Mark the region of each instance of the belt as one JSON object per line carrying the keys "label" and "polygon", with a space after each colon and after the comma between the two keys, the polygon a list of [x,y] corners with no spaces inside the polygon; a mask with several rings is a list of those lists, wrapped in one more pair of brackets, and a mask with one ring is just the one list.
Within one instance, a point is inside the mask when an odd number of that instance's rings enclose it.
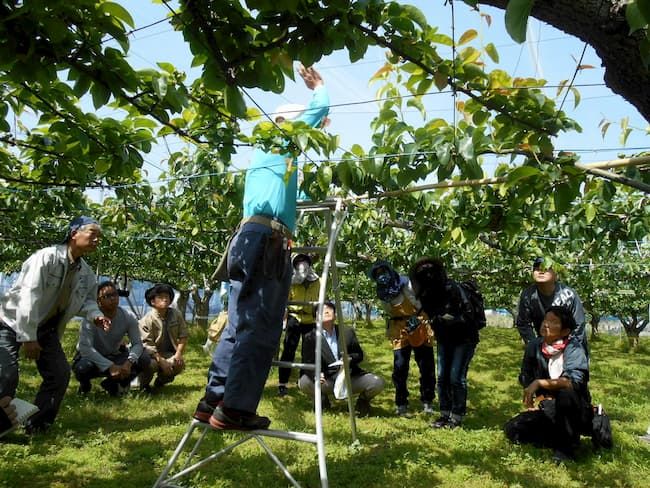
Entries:
{"label": "belt", "polygon": [[240,227],[247,223],[254,223],[263,225],[269,227],[274,230],[279,232],[288,239],[292,239],[292,234],[286,226],[281,222],[277,219],[257,214],[259,215],[254,215],[244,218],[240,223]]}

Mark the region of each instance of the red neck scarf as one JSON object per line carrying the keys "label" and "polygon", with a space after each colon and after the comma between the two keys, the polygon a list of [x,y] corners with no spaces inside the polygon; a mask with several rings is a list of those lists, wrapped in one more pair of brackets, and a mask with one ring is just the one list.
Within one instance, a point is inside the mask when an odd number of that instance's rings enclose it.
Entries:
{"label": "red neck scarf", "polygon": [[568,335],[567,337],[557,340],[550,344],[543,341],[541,347],[541,351],[545,358],[549,359],[555,356],[563,351],[566,347],[569,341]]}

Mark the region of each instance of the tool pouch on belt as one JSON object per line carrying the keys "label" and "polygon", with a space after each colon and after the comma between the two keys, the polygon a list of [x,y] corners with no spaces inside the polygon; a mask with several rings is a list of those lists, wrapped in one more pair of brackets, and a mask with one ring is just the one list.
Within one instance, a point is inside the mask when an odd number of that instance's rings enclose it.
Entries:
{"label": "tool pouch on belt", "polygon": [[263,261],[264,276],[271,279],[275,279],[279,280],[283,278],[289,267],[290,257],[290,250],[289,239],[282,233],[274,229],[268,236],[265,247]]}
{"label": "tool pouch on belt", "polygon": [[237,232],[237,228],[234,233],[230,237],[228,240],[227,245],[215,271],[211,277],[213,281],[218,281],[225,282],[229,280],[227,265],[229,249],[230,249],[232,241]]}

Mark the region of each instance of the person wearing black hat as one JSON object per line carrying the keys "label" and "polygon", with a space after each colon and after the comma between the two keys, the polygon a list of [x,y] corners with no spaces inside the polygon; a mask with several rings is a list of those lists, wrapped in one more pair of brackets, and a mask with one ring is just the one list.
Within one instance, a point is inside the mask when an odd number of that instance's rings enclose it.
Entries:
{"label": "person wearing black hat", "polygon": [[533,262],[532,275],[534,283],[525,289],[520,295],[516,325],[522,340],[526,344],[536,337],[540,336],[541,325],[547,310],[552,306],[564,306],[571,311],[577,325],[573,333],[581,342],[587,352],[588,346],[585,327],[585,315],[581,299],[574,289],[558,281],[557,273],[549,266],[544,266],[544,258],[538,257]]}
{"label": "person wearing black hat", "polygon": [[63,243],[42,249],[34,253],[23,263],[21,271],[13,286],[0,300],[0,398],[7,396],[13,398],[17,389],[19,380],[18,355],[21,346],[27,359],[35,360],[37,368],[43,380],[33,403],[40,409],[24,425],[29,434],[47,430],[56,418],[70,379],[70,367],[61,344],[61,337],[69,320],[76,315],[83,315],[89,322],[106,330],[110,328],[111,322],[100,310],[96,301],[97,285],[95,274],[82,257],[96,251],[101,235],[101,229],[97,221],[89,217],[82,216],[73,219],[70,223]]}
{"label": "person wearing black hat", "polygon": [[420,399],[422,403],[423,412],[427,414],[433,413],[433,402],[436,386],[432,331],[427,322],[427,317],[421,313],[422,306],[416,297],[408,277],[399,275],[387,261],[377,260],[368,272],[368,276],[376,283],[377,296],[382,301],[387,318],[387,335],[391,343],[394,357],[392,378],[395,389],[396,414],[402,416],[407,414],[409,390],[407,386],[410,360],[412,352],[419,371]]}
{"label": "person wearing black hat", "polygon": [[169,284],[159,283],[145,291],[145,300],[152,308],[139,322],[140,332],[145,352],[149,355],[150,360],[138,377],[138,381],[134,382],[131,386],[138,386],[143,389],[147,389],[153,376],[157,371],[157,376],[153,386],[158,387],[171,382],[185,368],[184,353],[189,334],[187,326],[181,312],[171,306],[174,296],[174,289]]}
{"label": "person wearing black hat", "polygon": [[[309,303],[302,305],[289,305],[282,354],[279,360],[289,362],[294,362],[296,351],[301,339],[309,332],[315,328],[315,307]],[[292,282],[289,295],[289,302],[317,302],[320,289],[320,279],[313,270],[311,257],[305,254],[297,254],[292,260],[293,270]],[[291,374],[291,368],[279,368],[279,380],[278,393],[280,397],[288,393],[287,385]]]}
{"label": "person wearing black hat", "polygon": [[448,428],[452,429],[461,427],[463,419],[467,411],[468,386],[467,377],[469,367],[480,339],[479,334],[479,326],[474,317],[472,305],[458,282],[448,277],[444,264],[440,259],[426,257],[417,261],[410,271],[409,276],[416,296],[422,305],[423,310],[427,315],[436,337],[438,376],[437,380],[440,415],[430,426],[435,429]]}

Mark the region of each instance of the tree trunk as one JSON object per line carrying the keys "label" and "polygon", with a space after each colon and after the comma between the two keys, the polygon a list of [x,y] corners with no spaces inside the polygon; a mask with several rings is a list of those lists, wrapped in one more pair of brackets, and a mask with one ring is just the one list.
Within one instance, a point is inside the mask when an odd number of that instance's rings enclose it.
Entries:
{"label": "tree trunk", "polygon": [[638,349],[639,343],[639,336],[637,335],[628,335],[628,342],[630,349],[634,350]]}
{"label": "tree trunk", "polygon": [[[568,34],[573,35],[592,46],[601,59],[605,72],[604,81],[607,86],[635,106],[643,117],[650,122],[650,70],[646,69],[641,58],[639,47],[644,36],[640,30],[629,36],[629,26],[625,19],[625,9],[622,1],[615,0],[547,0],[534,2],[531,15],[536,18],[547,23]],[[510,0],[479,0],[480,4],[490,5],[504,10]]]}
{"label": "tree trunk", "polygon": [[512,317],[512,324],[513,328],[516,328],[516,324],[518,309],[508,309]]}
{"label": "tree trunk", "polygon": [[647,324],[647,320],[643,319],[636,315],[632,315],[628,317],[618,317],[622,324],[626,332],[629,344],[632,349],[636,349],[639,344],[639,337],[640,333],[644,330]]}
{"label": "tree trunk", "polygon": [[597,338],[599,334],[598,327],[600,321],[600,317],[595,314],[592,313],[591,316],[590,320],[591,328],[591,339],[595,339]]}
{"label": "tree trunk", "polygon": [[372,320],[371,318],[372,306],[370,302],[366,302],[364,303],[365,307],[365,316],[366,324],[368,327],[372,327]]}
{"label": "tree trunk", "polygon": [[209,307],[209,303],[213,294],[213,290],[208,288],[203,291],[203,296],[200,296],[198,288],[194,288],[191,292],[192,298],[195,305],[194,310],[196,322],[202,329],[207,329],[208,323]]}
{"label": "tree trunk", "polygon": [[188,300],[189,300],[190,292],[189,290],[183,290],[179,291],[179,296],[177,302],[177,307],[178,309],[181,313],[184,319],[185,317]]}

